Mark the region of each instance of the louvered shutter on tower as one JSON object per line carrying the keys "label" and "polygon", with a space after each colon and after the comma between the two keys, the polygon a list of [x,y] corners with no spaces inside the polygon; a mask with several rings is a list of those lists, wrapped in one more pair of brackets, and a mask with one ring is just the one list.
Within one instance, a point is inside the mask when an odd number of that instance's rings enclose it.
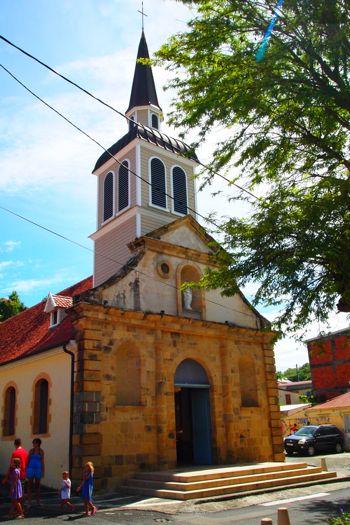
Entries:
{"label": "louvered shutter on tower", "polygon": [[128,161],[123,161],[119,169],[118,188],[118,211],[120,211],[129,206],[129,170]]}
{"label": "louvered shutter on tower", "polygon": [[113,173],[109,172],[106,176],[104,182],[104,209],[103,220],[105,221],[112,217],[113,215],[113,192],[114,194],[113,187]]}
{"label": "louvered shutter on tower", "polygon": [[186,175],[184,171],[179,167],[173,167],[173,183],[174,211],[181,214],[186,215],[187,213],[187,194]]}
{"label": "louvered shutter on tower", "polygon": [[151,160],[151,200],[152,204],[161,207],[166,208],[166,198],[165,169],[164,165],[159,159],[155,158]]}

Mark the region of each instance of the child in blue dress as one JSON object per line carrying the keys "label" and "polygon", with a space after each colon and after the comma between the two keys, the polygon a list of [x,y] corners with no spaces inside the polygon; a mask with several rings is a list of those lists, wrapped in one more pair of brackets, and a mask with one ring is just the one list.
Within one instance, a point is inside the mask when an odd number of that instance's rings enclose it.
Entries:
{"label": "child in blue dress", "polygon": [[85,512],[86,517],[90,515],[92,516],[96,513],[97,509],[94,505],[92,499],[93,487],[94,467],[92,462],[87,462],[84,467],[83,472],[83,478],[81,483],[77,489],[77,492],[80,492],[84,502]]}

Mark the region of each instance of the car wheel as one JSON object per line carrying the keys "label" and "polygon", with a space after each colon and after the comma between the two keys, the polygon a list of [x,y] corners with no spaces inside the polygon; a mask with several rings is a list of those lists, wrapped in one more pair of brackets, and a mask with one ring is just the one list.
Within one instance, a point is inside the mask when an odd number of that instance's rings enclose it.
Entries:
{"label": "car wheel", "polygon": [[308,457],[309,456],[314,456],[315,454],[315,449],[314,447],[310,445],[307,450]]}
{"label": "car wheel", "polygon": [[343,452],[343,447],[341,443],[337,443],[335,447],[335,449],[336,453],[340,453]]}

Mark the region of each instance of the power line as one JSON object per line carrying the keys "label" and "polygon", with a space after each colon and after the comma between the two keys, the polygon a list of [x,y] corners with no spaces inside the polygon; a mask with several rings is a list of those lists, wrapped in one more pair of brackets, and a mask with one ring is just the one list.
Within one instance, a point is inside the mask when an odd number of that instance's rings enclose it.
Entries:
{"label": "power line", "polygon": [[[112,154],[100,143],[90,135],[79,127],[40,97],[29,88],[14,75],[4,66],[0,63],[0,67],[27,91],[47,107],[53,111],[81,133],[91,140],[101,148],[121,166],[123,163]],[[96,252],[80,243],[69,238],[35,222],[0,205],[0,209],[1,209],[18,217],[44,230],[86,250],[95,253],[99,256],[112,261],[123,267],[122,263],[101,253]],[[200,214],[195,210],[187,206],[188,209],[206,221],[211,223],[218,229],[224,231],[214,221]],[[208,300],[210,303],[238,313],[250,317],[250,315],[243,312],[213,301]],[[141,180],[152,186],[150,182],[129,168],[130,172]],[[180,289],[169,283],[160,282],[178,290]],[[162,192],[166,196],[175,201],[174,197],[169,194]],[[143,272],[139,272],[149,277],[153,278],[154,277]],[[145,126],[140,125],[144,130]],[[135,125],[134,121],[131,122]]]}
{"label": "power line", "polygon": [[[45,231],[70,243],[86,250],[97,255],[98,256],[111,261],[118,264],[121,269],[127,262],[123,264],[119,261],[102,253],[88,247],[74,240],[43,225],[9,209],[1,205],[0,204],[0,209],[20,219]],[[244,312],[225,305],[209,299],[206,299],[207,302],[226,309],[246,316],[251,318],[251,315]],[[169,287],[177,291],[181,291],[180,288],[165,281],[156,281],[161,284]],[[138,269],[131,269],[131,270],[154,280],[154,276]]]}
{"label": "power line", "polygon": [[[83,92],[87,95],[100,103],[128,121],[134,125],[135,122],[123,113],[93,94],[89,91],[67,77],[63,75],[50,66],[4,37],[3,35],[0,35],[0,39],[6,43],[19,51],[56,75],[67,82]],[[248,190],[233,182],[229,179],[220,173],[214,170],[209,166],[205,164],[198,160],[198,164],[207,170],[212,174],[220,177],[227,182],[257,200],[259,199],[258,197]],[[151,128],[147,128],[148,132],[149,131],[155,136],[154,132]],[[145,130],[145,126],[137,122],[137,124]],[[177,149],[175,145],[174,149]]]}
{"label": "power line", "polygon": [[[92,141],[98,146],[121,166],[123,166],[123,162],[118,159],[107,149],[98,141],[85,131],[74,123],[55,108],[39,96],[29,88],[12,73],[4,66],[0,63],[0,67],[8,74],[27,91],[33,96],[47,107],[53,111],[64,120],[82,134]],[[219,230],[224,231],[222,228],[211,219],[202,215],[197,211],[193,209],[187,205],[187,209],[196,215],[202,218],[203,220],[212,224]],[[131,173],[152,188],[152,184],[149,180],[145,179],[134,171],[129,168],[129,172]],[[175,202],[180,203],[180,201],[176,201],[174,197],[166,192],[157,188],[158,193],[166,196]]]}

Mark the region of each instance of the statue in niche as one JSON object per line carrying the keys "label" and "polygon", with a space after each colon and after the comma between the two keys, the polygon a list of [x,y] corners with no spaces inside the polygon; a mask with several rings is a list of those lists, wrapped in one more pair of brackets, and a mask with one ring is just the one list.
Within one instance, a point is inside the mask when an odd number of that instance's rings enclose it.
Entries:
{"label": "statue in niche", "polygon": [[124,289],[122,292],[118,292],[114,297],[112,303],[112,305],[120,308],[125,308],[126,306],[126,295]]}
{"label": "statue in niche", "polygon": [[183,291],[183,295],[184,309],[187,310],[191,311],[192,309],[192,305],[193,293],[191,288],[187,288],[187,289]]}

